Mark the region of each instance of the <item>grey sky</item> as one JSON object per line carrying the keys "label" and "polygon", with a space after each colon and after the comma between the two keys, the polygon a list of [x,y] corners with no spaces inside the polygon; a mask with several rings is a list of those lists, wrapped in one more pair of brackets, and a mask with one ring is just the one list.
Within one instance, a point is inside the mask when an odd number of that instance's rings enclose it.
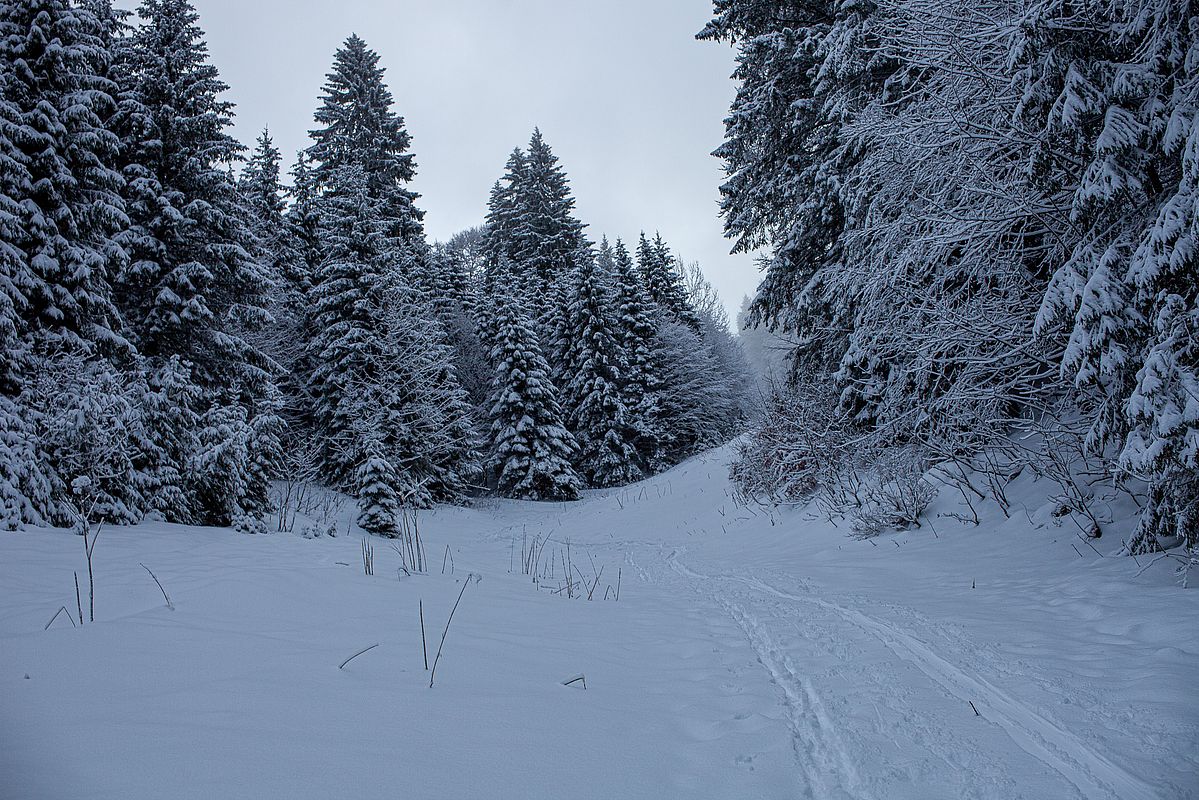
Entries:
{"label": "grey sky", "polygon": [[320,89],[336,48],[353,31],[379,53],[399,112],[406,119],[419,169],[413,188],[421,193],[429,236],[439,240],[483,220],[489,188],[500,175],[511,148],[526,143],[534,125],[539,125],[570,176],[580,215],[594,239],[602,233],[634,240],[641,228],[656,230],[688,260],[699,260],[731,310],[757,285],[757,271],[750,256],[730,256],[717,214],[720,164],[708,154],[721,143],[724,117],[733,94],[731,48],[692,38],[711,16],[709,0],[439,0],[195,0],[213,57],[237,104],[236,135],[247,144],[267,125],[288,159],[305,144]]}

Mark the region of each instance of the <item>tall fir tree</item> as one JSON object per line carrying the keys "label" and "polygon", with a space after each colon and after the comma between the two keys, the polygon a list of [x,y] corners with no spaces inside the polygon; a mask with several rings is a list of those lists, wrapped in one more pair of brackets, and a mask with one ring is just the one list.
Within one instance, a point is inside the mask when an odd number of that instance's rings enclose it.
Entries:
{"label": "tall fir tree", "polygon": [[581,258],[568,285],[566,324],[568,337],[563,370],[568,424],[580,447],[577,467],[591,486],[613,486],[631,482],[642,477],[635,443],[636,433],[629,417],[622,388],[623,354],[619,345],[619,332],[612,319],[613,301],[607,276],[594,258]]}
{"label": "tall fir tree", "polygon": [[322,89],[321,104],[313,116],[318,126],[309,132],[314,143],[305,151],[311,162],[311,182],[321,192],[330,187],[338,171],[347,167],[358,167],[366,177],[367,191],[377,207],[375,212],[383,223],[382,234],[413,249],[424,248],[423,212],[414,204],[419,195],[407,187],[416,174],[415,156],[410,152],[411,138],[405,127],[403,118],[392,110],[394,99],[384,80],[385,70],[379,66],[379,57],[358,35],[351,35],[335,53],[333,66]]}
{"label": "tall fir tree", "polygon": [[313,340],[308,350],[315,423],[324,438],[322,462],[327,477],[352,489],[355,473],[367,457],[366,445],[382,449],[379,454],[393,467],[392,488],[403,502],[422,503],[462,497],[479,466],[468,404],[456,374],[447,338],[433,300],[439,286],[438,267],[426,242],[415,193],[406,187],[415,174],[415,162],[402,118],[391,111],[392,99],[376,54],[358,36],[351,36],[337,52],[315,118],[319,127],[309,131],[314,144],[308,148],[304,191],[312,193],[322,260],[313,291]]}
{"label": "tall fir tree", "polygon": [[495,305],[493,345],[491,355],[495,368],[490,404],[491,441],[488,466],[499,491],[507,497],[537,500],[572,500],[577,498],[581,483],[572,465],[579,447],[563,423],[558,396],[532,324],[509,287],[502,283],[490,300]]}
{"label": "tall fir tree", "polygon": [[515,240],[514,263],[538,277],[540,286],[547,285],[571,268],[579,250],[586,246],[584,226],[574,215],[575,202],[565,173],[539,129],[535,128],[528,146],[517,192],[516,219],[512,235]]}
{"label": "tall fir tree", "polygon": [[[181,365],[201,391],[189,394],[196,404],[191,417],[197,421],[192,458],[202,460],[235,444],[221,436],[243,437],[247,459],[268,458],[262,449],[271,446],[270,438],[258,441],[227,421],[235,416],[255,431],[273,425],[274,408],[267,400],[271,378],[267,357],[250,341],[250,333],[269,322],[266,306],[269,277],[252,256],[253,235],[246,226],[239,193],[229,170],[243,148],[228,133],[233,106],[219,97],[227,88],[207,58],[207,48],[192,5],[185,0],[144,0],[137,13],[142,23],[118,45],[121,98],[112,123],[122,138],[126,206],[131,225],[121,239],[131,258],[119,281],[121,307],[128,329],[151,373]],[[217,497],[198,484],[191,487],[193,516],[204,522],[229,522],[232,509],[252,510],[264,492],[261,473],[245,462],[238,467],[249,479],[235,483],[236,497]]]}
{"label": "tall fir tree", "polygon": [[699,320],[688,299],[682,276],[678,268],[677,260],[659,234],[650,242],[642,231],[638,244],[637,259],[642,281],[649,298],[666,318],[689,326],[698,332],[700,328]]}
{"label": "tall fir tree", "polygon": [[[0,470],[0,522],[9,529],[25,522],[71,522],[72,485],[96,475],[107,476],[96,512],[124,522],[136,517],[140,499],[129,473],[129,441],[119,432],[128,416],[126,398],[114,398],[112,418],[105,422],[106,397],[123,383],[117,367],[132,356],[109,284],[127,261],[118,236],[127,224],[120,192],[122,181],[115,162],[120,142],[105,123],[115,108],[116,85],[111,81],[106,22],[88,8],[57,0],[0,3],[0,241],[0,363],[0,443],[5,463]],[[107,427],[112,431],[103,448],[89,446],[86,441]],[[69,373],[69,382],[45,392],[60,369]]]}
{"label": "tall fir tree", "polygon": [[[610,254],[612,280],[615,296],[619,349],[624,354],[625,372],[622,386],[630,423],[635,432],[635,442],[640,466],[648,474],[663,467],[663,423],[660,399],[662,385],[660,359],[661,355],[656,348],[657,325],[653,305],[649,299],[629,253],[622,241],[618,239]],[[604,253],[607,243],[606,239],[601,243],[600,258],[605,261]]]}
{"label": "tall fir tree", "polygon": [[489,201],[485,238],[487,254],[492,265],[504,256],[512,263],[519,282],[518,291],[542,326],[553,324],[548,317],[554,310],[553,293],[555,285],[571,272],[580,252],[588,246],[584,233],[585,226],[574,215],[575,202],[565,172],[539,130],[535,128],[526,151],[515,149],[508,159],[503,179],[493,187]]}

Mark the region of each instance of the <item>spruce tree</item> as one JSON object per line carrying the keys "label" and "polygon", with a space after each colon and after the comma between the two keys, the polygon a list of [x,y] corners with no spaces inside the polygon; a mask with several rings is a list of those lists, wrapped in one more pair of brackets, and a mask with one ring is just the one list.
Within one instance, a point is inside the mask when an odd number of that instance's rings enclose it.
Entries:
{"label": "spruce tree", "polygon": [[625,405],[622,389],[623,355],[619,346],[619,331],[611,318],[613,301],[607,279],[593,258],[581,258],[570,282],[566,318],[569,338],[564,360],[565,392],[568,425],[581,446],[577,466],[592,486],[615,486],[642,478],[635,443],[636,434]]}
{"label": "spruce tree", "polygon": [[[268,457],[261,449],[273,446],[271,436],[259,441],[230,419],[242,420],[252,433],[274,425],[274,409],[267,399],[270,384],[269,361],[250,338],[270,318],[265,309],[270,278],[251,254],[254,238],[247,226],[239,192],[229,170],[242,148],[228,133],[232,106],[218,96],[227,88],[211,64],[194,9],[187,0],[144,0],[139,9],[140,26],[117,44],[122,96],[112,123],[122,138],[126,207],[131,225],[121,239],[131,258],[119,280],[120,305],[128,330],[144,359],[148,384],[160,382],[158,372],[183,368],[198,390],[179,393],[194,403],[186,417],[198,426],[194,432],[172,431],[169,436],[201,449],[189,453],[187,463],[217,451],[243,458],[234,470],[251,478],[226,483],[233,497],[213,490],[200,474],[177,462],[195,482],[188,486],[195,520],[227,523],[234,508],[253,509],[265,492],[264,478],[248,461]],[[163,453],[173,449],[160,441]]]}
{"label": "spruce tree", "polygon": [[246,342],[240,331],[265,322],[267,276],[250,255],[251,236],[239,211],[239,197],[227,169],[243,148],[226,130],[231,123],[232,104],[218,98],[227,88],[207,59],[207,48],[195,12],[187,0],[144,0],[137,13],[142,22],[125,47],[125,93],[117,121],[124,139],[126,202],[132,226],[125,239],[132,261],[120,280],[124,314],[143,355],[153,358],[179,355],[192,364],[196,382],[215,391],[237,391],[264,380],[262,355]]}
{"label": "spruce tree", "polygon": [[640,236],[637,253],[638,267],[649,298],[668,319],[687,325],[698,332],[700,328],[699,320],[688,298],[681,274],[678,269],[677,261],[659,234],[650,243],[643,232]]}
{"label": "spruce tree", "polygon": [[371,195],[369,180],[358,166],[348,166],[335,173],[320,201],[321,227],[329,256],[318,272],[312,295],[314,337],[309,346],[308,362],[314,366],[307,385],[314,404],[313,417],[321,438],[323,473],[333,484],[353,490],[356,472],[368,456],[367,447],[375,447],[395,468],[392,487],[403,500],[421,504],[462,497],[476,467],[468,404],[456,376],[440,324],[426,309],[415,302],[415,293],[405,281],[394,260],[403,256],[391,249],[387,222]]}
{"label": "spruce tree", "polygon": [[583,233],[584,226],[574,215],[575,202],[566,176],[553,152],[542,136],[540,130],[535,128],[528,145],[525,166],[518,191],[517,218],[513,235],[516,241],[515,261],[538,276],[543,285],[569,270],[577,251],[587,243]]}
{"label": "spruce tree", "polygon": [[572,270],[579,249],[587,247],[583,225],[574,215],[574,201],[566,175],[539,130],[534,129],[527,151],[514,150],[507,162],[504,178],[493,187],[489,203],[486,238],[488,255],[493,263],[503,255],[511,261],[519,280],[518,290],[538,319],[543,322],[552,305],[547,290]]}
{"label": "spruce tree", "polygon": [[105,23],[88,7],[77,7],[64,0],[39,0],[28,2],[0,2],[0,241],[0,387],[0,519],[9,529],[25,522],[71,523],[72,485],[93,475],[106,475],[104,485],[97,484],[97,514],[127,522],[140,514],[141,498],[130,476],[129,441],[123,432],[130,413],[120,368],[133,356],[112,298],[111,281],[127,261],[117,239],[126,224],[116,160],[119,142],[106,123],[115,106]]}
{"label": "spruce tree", "polygon": [[572,500],[578,497],[580,481],[571,464],[579,447],[564,425],[557,394],[531,322],[506,286],[497,291],[491,300],[496,306],[492,359],[496,367],[490,404],[491,440],[488,466],[500,492],[509,497],[538,500]]}
{"label": "spruce tree", "polygon": [[356,472],[356,492],[358,499],[359,513],[356,521],[361,528],[369,533],[389,538],[399,538],[398,522],[401,506],[394,487],[395,470],[385,457],[380,455],[377,448],[368,448],[368,456]]}
{"label": "spruce tree", "polygon": [[503,178],[492,187],[488,202],[488,212],[485,218],[485,251],[491,264],[505,258],[514,261],[519,259],[515,234],[515,229],[521,216],[522,190],[525,185],[526,159],[521,148],[515,148],[508,158]]}
{"label": "spruce tree", "polygon": [[[660,397],[662,387],[660,355],[656,347],[657,326],[653,305],[647,296],[631,257],[622,241],[618,239],[610,255],[617,323],[619,348],[625,359],[625,373],[622,387],[631,426],[634,430],[639,463],[645,472],[652,473],[663,466],[663,425]],[[606,238],[601,245],[600,257],[602,261],[607,243]]]}
{"label": "spruce tree", "polygon": [[111,300],[110,280],[125,264],[125,255],[115,238],[126,224],[119,172],[115,169],[119,141],[103,122],[114,107],[115,86],[106,77],[111,59],[103,43],[101,22],[87,9],[75,7],[65,0],[0,2],[0,61],[3,65],[0,113],[0,222],[3,232],[4,327],[9,338],[17,333],[43,351],[61,348],[90,354],[97,344],[124,346],[118,314]]}
{"label": "spruce tree", "polygon": [[359,167],[366,179],[366,186],[383,226],[382,235],[412,247],[424,246],[423,212],[414,205],[418,195],[406,187],[416,173],[415,157],[410,151],[411,141],[402,117],[392,112],[393,96],[384,82],[385,70],[379,66],[379,57],[358,35],[351,35],[336,52],[332,68],[322,89],[321,105],[313,115],[318,126],[309,132],[314,143],[305,152],[311,160],[312,182],[320,191],[331,187],[338,171],[347,167]]}

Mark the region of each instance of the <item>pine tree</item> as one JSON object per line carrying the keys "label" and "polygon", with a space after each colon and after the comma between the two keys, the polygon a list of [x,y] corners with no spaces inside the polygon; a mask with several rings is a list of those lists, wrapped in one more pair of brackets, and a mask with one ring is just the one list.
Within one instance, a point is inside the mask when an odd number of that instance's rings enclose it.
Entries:
{"label": "pine tree", "polygon": [[377,454],[371,454],[363,463],[357,472],[356,478],[359,513],[356,521],[361,528],[369,533],[389,538],[399,538],[398,520],[401,509],[400,502],[393,484],[395,479],[394,470],[387,459]]}
{"label": "pine tree", "polygon": [[418,195],[406,187],[416,173],[415,157],[410,151],[411,141],[402,117],[392,112],[393,96],[384,82],[384,69],[378,65],[379,57],[358,35],[351,35],[336,52],[331,72],[327,75],[320,106],[313,117],[319,126],[309,132],[314,143],[305,152],[311,160],[312,182],[321,191],[333,185],[337,172],[348,167],[358,167],[366,178],[366,186],[383,226],[382,235],[414,248],[424,245],[423,212],[414,205]]}
{"label": "pine tree", "polygon": [[657,326],[653,306],[648,298],[625,245],[618,239],[609,257],[604,257],[608,245],[606,237],[601,244],[599,259],[603,262],[610,260],[615,296],[619,350],[624,354],[625,370],[623,385],[624,400],[635,436],[639,464],[647,474],[660,469],[663,463],[663,422],[659,399],[662,387],[660,357],[656,349]]}
{"label": "pine tree", "polygon": [[366,447],[378,447],[395,469],[393,489],[408,502],[427,504],[433,500],[461,498],[476,467],[469,408],[456,376],[440,324],[416,299],[394,261],[400,255],[390,248],[387,226],[360,167],[350,166],[335,172],[321,201],[321,227],[329,256],[319,271],[312,295],[314,340],[310,343],[308,362],[315,366],[307,384],[315,405],[312,413],[323,444],[322,463],[325,477],[336,485],[352,488],[357,468],[367,459]]}
{"label": "pine tree", "polygon": [[647,295],[666,319],[679,322],[699,331],[699,321],[690,303],[674,256],[658,234],[651,244],[642,232],[639,241],[637,253],[638,266]]}
{"label": "pine tree", "polygon": [[495,477],[499,491],[509,497],[538,500],[572,500],[578,497],[580,482],[571,464],[579,448],[563,424],[556,390],[531,323],[508,287],[503,287],[490,298],[496,306],[494,343],[491,354],[496,367],[490,406],[491,432],[489,470]]}
{"label": "pine tree", "polygon": [[[200,449],[175,454],[172,442],[156,442],[158,451],[172,454],[174,468],[186,470],[185,481],[194,520],[227,523],[234,508],[251,511],[265,494],[265,477],[252,469],[252,460],[270,457],[248,449],[264,442],[246,436],[243,426],[274,425],[274,410],[266,400],[271,379],[269,359],[251,342],[252,333],[267,323],[268,275],[251,254],[255,237],[247,228],[241,198],[229,169],[243,148],[226,131],[231,122],[231,105],[218,97],[227,88],[210,63],[194,9],[187,0],[144,0],[139,9],[140,26],[117,43],[121,97],[111,123],[121,136],[129,229],[121,237],[131,261],[119,279],[120,304],[130,335],[144,358],[148,384],[160,382],[162,372],[184,369],[198,390],[178,393],[192,403],[185,417],[196,424],[195,431],[158,431],[175,442]],[[201,472],[193,472],[187,464],[207,464],[211,453],[222,453],[221,468],[252,479],[228,480],[218,488]]]}
{"label": "pine tree", "polygon": [[[111,59],[103,43],[101,22],[89,11],[62,0],[0,3],[0,61],[4,66],[0,114],[0,221],[4,235],[2,265],[4,332],[9,339],[18,333],[43,351],[61,348],[91,354],[98,344],[125,347],[119,317],[111,299],[110,280],[124,266],[125,254],[115,239],[126,223],[119,172],[115,168],[119,141],[103,121],[113,110],[116,87],[106,77]],[[21,346],[6,352],[20,353]]]}
{"label": "pine tree", "polygon": [[642,478],[634,442],[637,434],[630,421],[622,390],[623,355],[618,343],[619,332],[611,319],[613,302],[607,276],[601,271],[594,258],[581,259],[570,283],[566,318],[569,337],[563,373],[567,378],[565,393],[568,425],[581,446],[577,466],[592,486],[615,486]]}

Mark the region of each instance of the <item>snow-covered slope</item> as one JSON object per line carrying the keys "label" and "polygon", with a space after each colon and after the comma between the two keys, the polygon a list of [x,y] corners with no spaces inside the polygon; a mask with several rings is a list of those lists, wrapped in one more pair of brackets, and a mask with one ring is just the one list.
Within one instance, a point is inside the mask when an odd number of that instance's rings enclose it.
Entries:
{"label": "snow-covered slope", "polygon": [[[43,627],[60,605],[76,611],[72,571],[80,571],[85,617],[88,585],[81,538],[66,532],[37,530],[0,536],[0,798],[684,798],[1199,798],[1199,714],[1194,687],[1199,661],[1199,592],[1179,590],[1165,562],[1138,574],[1132,559],[1099,557],[1035,502],[1037,486],[1020,487],[1028,512],[1006,520],[992,507],[976,529],[942,517],[922,529],[865,543],[797,510],[750,509],[732,502],[726,476],[727,450],[720,450],[631,488],[593,494],[573,505],[489,501],[471,509],[443,508],[421,515],[431,574],[399,576],[400,557],[376,539],[374,577],[363,575],[359,535],[317,540],[155,524],[103,531],[95,551],[96,623],[73,629],[65,614]],[[461,595],[431,690],[423,661],[418,607],[423,606],[431,662],[453,603]],[[546,534],[537,583],[521,569],[521,551]],[[566,566],[581,585],[582,598],[568,599],[561,574]],[[160,578],[175,607],[170,611],[142,562]]]}

